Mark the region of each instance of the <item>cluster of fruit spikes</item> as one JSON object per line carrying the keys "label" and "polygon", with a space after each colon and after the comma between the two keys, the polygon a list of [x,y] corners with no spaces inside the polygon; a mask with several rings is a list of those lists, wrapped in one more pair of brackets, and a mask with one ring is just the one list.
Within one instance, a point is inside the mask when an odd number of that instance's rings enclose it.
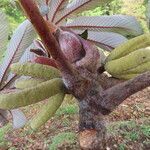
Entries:
{"label": "cluster of fruit spikes", "polygon": [[15,86],[17,90],[14,92],[6,94],[1,94],[0,97],[0,109],[9,110],[13,109],[30,105],[41,101],[47,99],[47,103],[42,107],[40,112],[32,119],[30,120],[28,124],[33,130],[37,130],[39,128],[49,120],[55,113],[62,103],[64,99],[66,92],[66,91],[65,87],[61,78],[61,75],[58,69],[54,67],[37,63],[29,62],[25,62],[27,63],[21,64],[18,63],[12,64],[11,69],[12,72],[18,75],[30,76],[31,78],[24,79],[16,81]]}
{"label": "cluster of fruit spikes", "polygon": [[[0,94],[0,109],[7,110],[15,109],[21,107],[27,106],[47,99],[48,100],[47,104],[42,107],[40,112],[31,120],[30,120],[29,124],[33,130],[36,130],[48,121],[55,113],[62,103],[67,92],[67,91],[61,77],[61,72],[58,70],[54,60],[47,58],[38,57],[35,62],[27,62],[23,64],[16,63],[11,66],[11,71],[16,74],[20,76],[27,76],[31,78],[21,80],[17,80],[15,84],[16,92],[11,92],[7,94]],[[121,79],[128,79],[133,78],[139,74],[143,73],[150,70],[150,48],[147,47],[150,46],[150,34],[145,34],[130,40],[117,48],[111,52],[111,54],[107,57],[105,65],[105,70],[109,73],[114,77]],[[73,48],[71,52],[70,48],[65,54],[71,57],[70,60],[73,60],[71,56],[74,50]],[[77,49],[76,54],[80,54],[80,44],[75,50]],[[74,55],[78,58],[81,55]],[[76,41],[74,37],[72,41]],[[71,53],[66,53],[69,51]],[[61,42],[64,43],[64,41]]]}
{"label": "cluster of fruit spikes", "polygon": [[144,34],[140,36],[134,38],[121,45],[112,51],[108,57],[107,56],[105,67],[106,71],[109,73],[114,77],[127,80],[135,77],[145,72],[150,71],[150,47],[147,46],[150,46],[150,34],[148,33],[149,34]]}

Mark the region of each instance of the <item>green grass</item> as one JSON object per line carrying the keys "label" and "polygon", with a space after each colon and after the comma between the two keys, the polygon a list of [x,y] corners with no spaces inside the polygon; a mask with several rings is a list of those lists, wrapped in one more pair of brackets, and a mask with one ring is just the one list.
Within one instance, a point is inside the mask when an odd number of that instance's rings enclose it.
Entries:
{"label": "green grass", "polygon": [[135,141],[139,139],[139,133],[138,133],[134,131],[130,132],[126,132],[125,134],[125,138],[132,141]]}
{"label": "green grass", "polygon": [[[125,121],[112,123],[108,128],[108,132],[113,135],[118,135],[120,134],[124,139],[128,141],[133,141],[131,142],[135,141],[140,140],[140,139],[142,135],[145,139],[149,139],[150,137],[150,128],[149,121],[145,122],[139,124],[137,123],[133,120],[129,121]],[[148,121],[148,118],[147,119]]]}
{"label": "green grass", "polygon": [[119,131],[120,133],[120,130],[125,131],[128,129],[130,129],[130,130],[136,127],[136,125],[135,121],[117,121],[119,122],[115,122],[111,124],[108,128],[108,132],[111,134],[115,134],[113,135],[118,134]]}
{"label": "green grass", "polygon": [[7,125],[1,128],[0,129],[0,142],[3,142],[4,141],[4,137],[7,132],[9,131],[11,126],[9,125]]}
{"label": "green grass", "polygon": [[126,145],[122,143],[120,145],[119,143],[118,149],[121,150],[125,150],[126,149]]}
{"label": "green grass", "polygon": [[[135,120],[127,121],[123,121],[112,123],[108,126],[108,133],[113,137],[118,137],[122,138],[121,143],[116,143],[118,150],[125,150],[128,148],[128,144],[134,143],[137,142],[145,145],[149,145],[150,143],[149,139],[150,137],[150,131],[149,118],[145,118],[138,122],[134,121]],[[53,130],[52,128],[54,124],[51,124],[50,129],[55,132],[55,134],[51,134],[47,137],[44,137],[44,141],[47,145],[50,150],[57,150],[57,147],[61,146],[64,147],[64,145],[70,147],[68,148],[72,148],[76,144],[77,138],[77,134],[72,130],[70,130],[72,125],[70,119],[69,121],[70,115],[67,114],[73,113],[73,114],[77,112],[77,105],[73,104],[72,104],[69,110],[64,108],[66,106],[65,105],[62,107],[60,112],[58,112],[60,116],[53,117],[59,122],[57,123],[61,122],[61,127],[58,129],[55,125]],[[12,145],[11,150],[13,147],[13,145],[7,141],[6,142],[5,135],[6,133],[11,130],[10,125],[4,127],[0,129],[0,147],[7,147],[8,145]],[[29,130],[24,131],[26,132],[21,131],[19,135],[16,136],[21,137],[25,137],[28,135],[30,135],[34,134],[38,136],[44,133],[40,132],[34,133]],[[30,140],[30,137],[28,141],[31,145],[31,143],[36,142],[31,138]],[[67,103],[66,107],[68,108],[69,106]],[[70,111],[71,108],[71,110],[73,109],[75,111]],[[67,129],[68,130],[63,130],[63,129]]]}
{"label": "green grass", "polygon": [[6,133],[11,129],[11,125],[9,124],[1,128],[0,129],[0,148],[6,148],[8,144],[8,141],[6,141],[5,136]]}
{"label": "green grass", "polygon": [[65,117],[64,117],[62,121],[63,126],[66,127],[67,127],[71,126],[71,122],[69,118]]}
{"label": "green grass", "polygon": [[57,150],[57,148],[59,145],[64,143],[65,142],[70,143],[68,144],[74,143],[77,139],[76,134],[71,132],[64,132],[60,133],[58,135],[54,136],[53,140],[52,138],[52,143],[49,147],[49,150]]}
{"label": "green grass", "polygon": [[144,135],[148,137],[149,139],[150,137],[150,125],[144,125],[140,127],[140,129]]}
{"label": "green grass", "polygon": [[148,125],[137,125],[136,127],[131,130],[133,131],[127,131],[125,132],[124,130],[124,138],[126,138],[126,139],[131,141],[135,141],[139,140],[141,136],[144,136],[146,138],[150,138],[150,126]]}
{"label": "green grass", "polygon": [[75,104],[67,104],[67,105],[60,107],[60,108],[56,113],[57,116],[66,115],[68,115],[77,114],[79,109],[78,110],[78,106]]}

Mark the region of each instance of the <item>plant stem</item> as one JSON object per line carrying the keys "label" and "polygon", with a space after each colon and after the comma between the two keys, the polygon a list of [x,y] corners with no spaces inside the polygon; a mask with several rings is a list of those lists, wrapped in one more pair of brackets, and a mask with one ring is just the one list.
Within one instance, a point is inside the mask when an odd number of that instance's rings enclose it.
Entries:
{"label": "plant stem", "polygon": [[132,79],[116,85],[106,90],[101,93],[100,94],[101,99],[99,99],[98,103],[104,108],[110,111],[112,111],[124,101],[125,99],[139,91],[142,90],[147,87],[150,86],[150,71],[145,73],[144,73]]}
{"label": "plant stem", "polygon": [[[95,112],[100,112],[104,115],[108,115],[110,113],[123,102],[127,98],[132,95],[141,90],[142,90],[147,87],[150,86],[150,71],[145,73],[144,73],[134,78],[124,82],[120,83],[117,80],[118,84],[109,88],[105,90],[99,91],[99,92],[96,90],[97,88],[93,86],[90,88],[93,89],[89,91],[84,98],[88,104],[88,106],[92,107],[91,111],[92,110],[95,110]],[[111,80],[110,81],[111,83]]]}
{"label": "plant stem", "polygon": [[25,13],[28,17],[32,24],[36,30],[48,52],[57,62],[59,67],[61,70],[65,70],[69,72],[69,73],[72,72],[72,68],[63,54],[60,48],[58,43],[52,33],[51,29],[54,29],[54,25],[51,22],[47,23],[44,19],[40,13],[40,12],[37,6],[36,2],[35,2],[32,0],[18,0],[23,8]]}
{"label": "plant stem", "polygon": [[101,113],[95,112],[91,106],[84,100],[79,103],[80,108],[79,117],[80,115],[79,121],[80,119],[79,123],[80,135],[79,137],[80,145],[82,148],[83,149],[95,149],[93,150],[100,149],[104,149],[106,142],[106,129],[105,124],[104,117]]}

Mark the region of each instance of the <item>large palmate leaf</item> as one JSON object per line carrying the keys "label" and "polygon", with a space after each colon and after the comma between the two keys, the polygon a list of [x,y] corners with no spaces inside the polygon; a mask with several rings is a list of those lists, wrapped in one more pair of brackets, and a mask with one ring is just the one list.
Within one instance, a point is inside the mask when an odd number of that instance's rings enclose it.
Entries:
{"label": "large palmate leaf", "polygon": [[[105,50],[109,51],[115,48],[126,41],[128,41],[126,40],[128,39],[123,36],[119,34],[110,32],[102,32],[88,31],[88,40],[90,41],[95,43],[93,44],[95,44],[99,47]],[[77,31],[78,34],[79,32],[79,34],[83,32],[79,31]]]}
{"label": "large palmate leaf", "polygon": [[[34,53],[30,52],[30,49],[34,49],[35,47],[34,43],[33,45],[32,43],[25,51],[21,58],[20,58],[19,62],[22,63],[26,62],[31,61],[34,59],[35,59],[36,55]],[[13,87],[14,83],[14,82],[18,77],[18,76],[10,72],[6,80],[5,81],[5,86],[3,88]]]}
{"label": "large palmate leaf", "polygon": [[49,13],[49,9],[48,4],[50,1],[51,0],[37,0],[37,5],[38,3],[39,9],[40,11],[43,16]]}
{"label": "large palmate leaf", "polygon": [[8,41],[8,37],[9,31],[8,22],[5,14],[1,12],[0,13],[0,21],[1,19],[0,24],[0,60],[1,62],[1,58],[4,51],[6,47],[6,45]]}
{"label": "large palmate leaf", "polygon": [[73,0],[72,2],[68,4],[66,8],[61,11],[58,12],[56,18],[54,19],[54,23],[58,24],[65,19],[75,15],[86,10],[92,9],[99,6],[104,2],[108,2],[110,0]]}
{"label": "large palmate leaf", "polygon": [[86,29],[95,31],[114,32],[126,35],[132,35],[136,36],[142,34],[142,30],[139,24],[136,20],[135,17],[122,15],[113,15],[111,16],[100,16],[88,17],[82,16],[77,18],[72,21],[67,23],[66,26],[67,27],[75,30],[76,29]]}
{"label": "large palmate leaf", "polygon": [[54,0],[56,1],[52,0],[49,4],[50,8],[49,15],[50,22],[51,20],[53,22],[58,12],[63,10],[67,5],[69,2],[69,0]]}
{"label": "large palmate leaf", "polygon": [[26,123],[27,121],[27,119],[22,111],[18,109],[13,109],[15,110],[11,110],[11,112],[13,119],[13,128],[15,129],[23,127]]}
{"label": "large palmate leaf", "polygon": [[7,76],[9,72],[9,68],[11,64],[19,61],[26,49],[32,43],[34,38],[35,38],[36,34],[33,28],[31,23],[27,20],[25,20],[16,30],[13,35],[8,46],[6,53],[6,55],[3,62],[0,66],[0,87],[2,87],[2,85],[7,77]]}
{"label": "large palmate leaf", "polygon": [[[80,17],[76,17],[78,13],[80,13],[86,10],[94,8],[99,6],[103,3],[105,3],[110,1],[112,0],[81,0],[83,1],[77,0],[70,1],[66,0],[51,0],[49,3],[50,10],[48,15],[50,20],[59,26],[64,26],[71,29],[76,32],[81,31],[85,31],[83,30],[88,29],[89,35],[89,40],[94,42],[97,45],[102,48],[106,50],[111,50],[113,49],[123,42],[126,41],[126,38],[119,34],[136,36],[142,34],[142,30],[140,25],[136,20],[134,17],[122,15],[104,16],[84,17],[85,16]],[[66,19],[71,17],[74,16],[75,18],[68,22],[67,21]],[[113,33],[115,34],[111,33],[113,32],[120,33],[118,34]],[[108,33],[101,33],[103,32],[107,32]],[[108,32],[111,32],[110,35]]]}

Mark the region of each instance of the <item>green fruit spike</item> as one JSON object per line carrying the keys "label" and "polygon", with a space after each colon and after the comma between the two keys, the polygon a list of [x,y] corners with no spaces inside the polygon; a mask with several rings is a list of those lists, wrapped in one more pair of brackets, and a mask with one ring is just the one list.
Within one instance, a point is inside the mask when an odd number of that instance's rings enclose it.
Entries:
{"label": "green fruit spike", "polygon": [[[125,56],[118,59],[113,60],[106,63],[105,67],[106,71],[112,75],[112,76],[116,77],[117,76],[118,78],[118,75],[127,74],[128,70],[134,69],[136,67],[148,62],[150,62],[150,49],[142,49],[132,52],[129,54]],[[148,69],[149,69],[148,67],[145,71]],[[143,70],[142,71],[143,73]]]}
{"label": "green fruit spike", "polygon": [[122,75],[116,76],[118,75],[114,76],[119,79],[129,80],[130,79],[134,78],[140,74],[122,74],[124,75]]}
{"label": "green fruit spike", "polygon": [[131,74],[137,74],[135,73],[139,74],[149,71],[150,71],[150,61],[145,63],[144,63],[134,68],[127,71],[126,72],[126,73]]}
{"label": "green fruit spike", "polygon": [[24,79],[22,80],[17,80],[15,83],[15,87],[18,89],[23,89],[36,86],[41,83],[45,81],[41,79]]}
{"label": "green fruit spike", "polygon": [[58,94],[53,96],[49,98],[47,104],[46,104],[42,107],[40,112],[30,121],[30,125],[33,130],[37,130],[38,129],[48,121],[56,112],[58,108],[59,108],[63,101],[65,93],[64,95],[64,93],[60,93]]}
{"label": "green fruit spike", "polygon": [[60,72],[59,70],[53,67],[45,65],[34,63],[30,63],[29,62],[22,64],[18,63],[12,64],[11,67],[11,71],[14,73],[18,75],[23,75],[27,76],[36,77],[46,79],[50,80],[49,79],[61,77]]}
{"label": "green fruit spike", "polygon": [[106,62],[117,59],[129,54],[130,53],[136,50],[150,46],[150,34],[143,34],[143,35],[136,37],[128,41],[127,42],[122,44],[112,51],[108,57],[107,56]]}
{"label": "green fruit spike", "polygon": [[29,88],[19,91],[13,93],[3,94],[0,95],[0,109],[6,109],[8,110],[33,104],[46,99],[56,94],[64,91],[65,89],[62,80],[58,78],[56,78],[42,83],[34,87]]}

